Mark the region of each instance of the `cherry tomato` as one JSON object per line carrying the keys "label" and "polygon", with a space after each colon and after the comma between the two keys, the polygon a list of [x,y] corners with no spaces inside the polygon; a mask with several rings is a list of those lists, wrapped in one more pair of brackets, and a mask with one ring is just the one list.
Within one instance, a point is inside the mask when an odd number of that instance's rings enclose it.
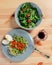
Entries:
{"label": "cherry tomato", "polygon": [[44,62],[40,62],[36,65],[42,65],[43,63]]}
{"label": "cherry tomato", "polygon": [[30,23],[32,21],[28,19],[27,22]]}

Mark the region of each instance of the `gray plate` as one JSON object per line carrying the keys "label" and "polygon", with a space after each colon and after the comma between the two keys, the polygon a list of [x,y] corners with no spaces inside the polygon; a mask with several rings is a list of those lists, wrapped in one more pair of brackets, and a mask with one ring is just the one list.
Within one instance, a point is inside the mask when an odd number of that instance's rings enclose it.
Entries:
{"label": "gray plate", "polygon": [[13,56],[9,55],[8,51],[8,47],[7,49],[6,47],[2,45],[2,51],[6,57],[12,61],[18,62],[21,61],[25,60],[34,50],[34,43],[32,38],[29,33],[21,29],[15,29],[11,30],[11,31],[6,34],[8,34],[12,36],[15,34],[21,36],[22,36],[28,40],[28,46],[25,52],[23,52],[25,53],[17,56]]}

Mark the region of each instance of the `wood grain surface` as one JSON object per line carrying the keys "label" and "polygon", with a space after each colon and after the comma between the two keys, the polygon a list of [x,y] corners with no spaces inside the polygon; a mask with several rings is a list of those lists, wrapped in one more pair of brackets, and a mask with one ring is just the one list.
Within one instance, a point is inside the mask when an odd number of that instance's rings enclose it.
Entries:
{"label": "wood grain surface", "polygon": [[[0,0],[0,65],[52,65],[52,0]],[[19,63],[16,63],[12,62],[5,57],[2,52],[1,45],[1,41],[4,35],[9,31],[14,28],[18,28],[18,26],[15,21],[14,17],[11,17],[11,16],[15,11],[18,6],[22,3],[24,3],[25,2],[33,2],[38,5],[41,9],[43,14],[43,18],[41,24],[33,30],[31,31],[30,32],[30,33],[33,39],[34,35],[35,37],[36,35],[39,31],[43,29],[48,33],[48,37],[45,41],[41,41],[42,46],[41,44],[41,46],[35,44],[36,47],[41,51],[46,54],[50,55],[50,58],[48,59],[43,56],[40,54],[38,54],[40,53],[36,51],[31,54],[27,59]],[[39,63],[42,62],[42,64]]]}

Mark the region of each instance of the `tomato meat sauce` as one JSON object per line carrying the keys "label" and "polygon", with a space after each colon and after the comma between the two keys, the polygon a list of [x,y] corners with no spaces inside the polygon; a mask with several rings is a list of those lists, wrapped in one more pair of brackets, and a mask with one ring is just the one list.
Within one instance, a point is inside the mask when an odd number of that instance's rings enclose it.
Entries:
{"label": "tomato meat sauce", "polygon": [[19,42],[18,42],[14,40],[14,42],[13,40],[10,44],[12,48],[15,48],[19,50],[23,50],[26,46],[26,44]]}

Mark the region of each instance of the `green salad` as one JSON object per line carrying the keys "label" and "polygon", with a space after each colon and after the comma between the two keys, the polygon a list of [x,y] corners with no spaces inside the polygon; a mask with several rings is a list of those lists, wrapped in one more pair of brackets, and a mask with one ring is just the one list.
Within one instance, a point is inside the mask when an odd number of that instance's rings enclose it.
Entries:
{"label": "green salad", "polygon": [[14,35],[13,39],[14,40],[10,42],[9,45],[9,54],[14,55],[12,56],[16,56],[24,53],[25,52],[28,45],[28,41],[23,37],[22,36],[18,36]]}
{"label": "green salad", "polygon": [[22,4],[22,5],[18,13],[18,18],[21,25],[22,26],[26,28],[34,28],[32,27],[36,26],[36,24],[40,19],[41,16],[39,14],[36,7],[33,7],[29,2],[27,3]]}

